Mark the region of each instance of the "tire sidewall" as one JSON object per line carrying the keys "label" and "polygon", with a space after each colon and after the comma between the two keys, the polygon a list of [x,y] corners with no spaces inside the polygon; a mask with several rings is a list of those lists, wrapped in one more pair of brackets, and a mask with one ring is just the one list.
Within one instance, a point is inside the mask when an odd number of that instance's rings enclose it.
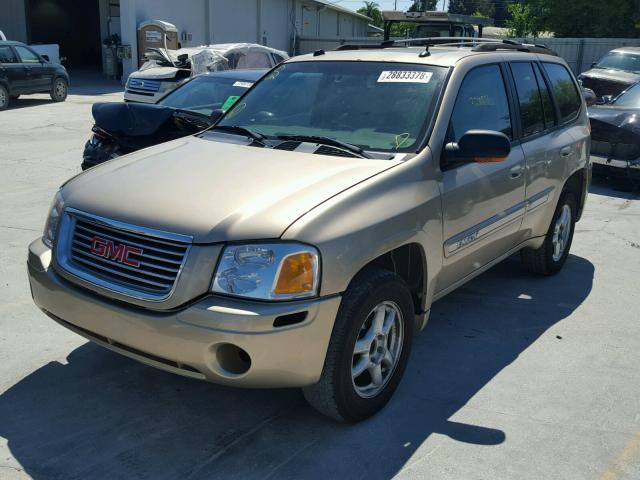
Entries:
{"label": "tire sidewall", "polygon": [[4,110],[8,107],[10,100],[10,98],[9,93],[7,89],[4,85],[0,85],[0,91],[3,95],[1,96],[4,98],[4,102],[0,104],[0,111]]}
{"label": "tire sidewall", "polygon": [[[53,83],[52,87],[51,94],[52,99],[56,102],[61,102],[65,101],[68,95],[68,83],[62,78],[57,78]],[[64,96],[58,96],[56,92],[56,87],[59,83],[63,83],[65,87],[65,92]]]}
{"label": "tire sidewall", "polygon": [[[415,321],[411,297],[407,287],[399,278],[391,277],[389,281],[384,282],[374,287],[368,295],[359,298],[343,312],[342,306],[339,316],[341,321],[348,322],[344,345],[339,358],[336,364],[338,371],[336,372],[338,405],[342,406],[340,414],[348,421],[357,421],[371,416],[383,407],[390,399],[397,387],[403,375],[410,353]],[[399,308],[402,314],[404,335],[400,357],[393,373],[384,389],[376,397],[366,398],[361,397],[356,393],[353,383],[351,373],[354,346],[363,323],[374,307],[385,301],[394,302]]]}
{"label": "tire sidewall", "polygon": [[[547,243],[546,248],[546,260],[549,270],[554,273],[559,271],[563,266],[569,255],[575,229],[575,223],[577,207],[577,201],[575,195],[570,192],[566,192],[561,197],[553,217],[545,242]],[[553,236],[556,223],[563,209],[564,205],[568,205],[571,211],[571,216],[570,231],[566,246],[562,256],[557,260],[553,260]]]}

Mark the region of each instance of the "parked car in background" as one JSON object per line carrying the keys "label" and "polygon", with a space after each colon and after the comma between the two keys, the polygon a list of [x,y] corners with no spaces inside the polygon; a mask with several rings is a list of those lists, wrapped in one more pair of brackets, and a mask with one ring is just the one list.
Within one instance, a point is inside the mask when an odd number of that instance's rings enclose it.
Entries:
{"label": "parked car in background", "polygon": [[6,109],[10,101],[16,99],[22,94],[49,93],[53,101],[62,102],[67,98],[69,83],[69,76],[66,70],[62,65],[50,62],[46,55],[40,55],[31,48],[21,42],[9,41],[0,41],[0,110]]}
{"label": "parked car in background", "polygon": [[392,397],[407,365],[414,335],[426,325],[432,303],[518,251],[529,271],[543,276],[559,273],[568,258],[576,222],[583,211],[590,180],[588,117],[578,84],[565,62],[542,47],[493,41],[467,47],[452,46],[353,48],[294,57],[268,73],[207,131],[127,155],[70,179],[55,195],[43,235],[29,246],[28,269],[33,300],[54,321],[102,346],[161,369],[198,379],[244,387],[302,387],[306,399],[319,411],[339,421],[358,421],[377,413]]}
{"label": "parked car in background", "polygon": [[614,98],[605,97],[606,103],[602,105],[595,105],[589,108],[589,114],[591,125],[591,156],[594,174],[609,177],[616,180],[622,180],[630,186],[637,185],[640,180],[640,83],[636,83],[618,96]]}
{"label": "parked car in background", "polygon": [[609,96],[615,97],[623,91],[640,80],[640,47],[624,47],[613,50],[609,52],[597,62],[593,63],[591,69],[580,74],[578,78],[582,86],[593,90],[598,97]]}
{"label": "parked car in background", "polygon": [[95,124],[92,129],[92,136],[85,146],[82,165],[83,170],[103,162],[134,151],[201,131],[211,126],[217,119],[213,112],[222,112],[231,107],[267,70],[235,70],[198,75],[194,77],[166,95],[155,104],[127,103],[97,103],[93,105],[92,112]]}
{"label": "parked car in background", "polygon": [[124,97],[126,101],[148,103],[153,103],[170,91],[192,76],[208,72],[241,69],[269,69],[289,58],[287,53],[257,44],[244,44],[220,44],[174,50],[169,50],[161,48],[151,48],[146,50],[145,55],[146,61],[138,71],[132,73],[127,81]]}

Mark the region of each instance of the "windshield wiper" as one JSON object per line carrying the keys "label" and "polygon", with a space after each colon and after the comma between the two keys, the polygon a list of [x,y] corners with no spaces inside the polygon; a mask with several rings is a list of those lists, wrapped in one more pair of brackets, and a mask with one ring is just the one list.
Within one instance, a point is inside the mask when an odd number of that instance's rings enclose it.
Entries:
{"label": "windshield wiper", "polygon": [[241,126],[231,125],[216,125],[211,128],[213,130],[219,130],[228,131],[231,133],[235,133],[246,136],[253,140],[257,143],[263,146],[267,146],[264,142],[266,137],[263,135]]}
{"label": "windshield wiper", "polygon": [[326,145],[338,147],[353,153],[363,158],[371,158],[363,149],[355,145],[354,145],[327,137],[323,136],[305,135],[276,135],[275,138],[282,140],[306,142],[313,142]]}

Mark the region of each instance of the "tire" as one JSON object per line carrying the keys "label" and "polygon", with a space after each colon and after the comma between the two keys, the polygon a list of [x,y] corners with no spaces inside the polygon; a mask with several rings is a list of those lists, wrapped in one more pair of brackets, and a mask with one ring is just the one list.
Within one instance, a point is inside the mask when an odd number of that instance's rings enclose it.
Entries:
{"label": "tire", "polygon": [[[575,221],[577,210],[577,203],[576,196],[571,192],[567,191],[562,194],[555,211],[554,215],[542,246],[537,249],[526,248],[521,251],[521,259],[528,270],[533,273],[541,275],[552,275],[558,273],[564,265],[568,257],[575,229]],[[568,223],[563,215],[569,215]]]}
{"label": "tire", "polygon": [[63,102],[66,100],[68,93],[68,84],[66,80],[62,78],[58,78],[54,80],[50,93],[51,98],[55,102]]}
{"label": "tire", "polygon": [[4,110],[8,107],[10,99],[9,93],[8,92],[6,88],[2,85],[0,85],[0,111]]}
{"label": "tire", "polygon": [[[311,406],[323,414],[341,422],[356,422],[372,416],[384,407],[395,391],[402,377],[409,357],[415,324],[413,303],[409,289],[404,281],[394,273],[373,267],[362,272],[353,280],[343,297],[333,329],[321,377],[318,383],[303,389],[304,396]],[[355,353],[356,340],[361,347],[365,353]],[[353,377],[354,370],[362,371]]]}

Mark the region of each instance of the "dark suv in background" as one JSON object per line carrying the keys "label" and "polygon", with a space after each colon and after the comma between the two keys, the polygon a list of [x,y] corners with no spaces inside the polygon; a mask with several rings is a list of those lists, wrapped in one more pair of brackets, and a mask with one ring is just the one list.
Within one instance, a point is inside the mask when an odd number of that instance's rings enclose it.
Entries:
{"label": "dark suv in background", "polygon": [[58,102],[64,101],[68,95],[69,77],[67,71],[62,65],[50,62],[48,58],[39,54],[22,43],[13,41],[0,41],[0,110],[6,109],[10,101],[16,99],[22,94],[49,93],[53,101]]}

